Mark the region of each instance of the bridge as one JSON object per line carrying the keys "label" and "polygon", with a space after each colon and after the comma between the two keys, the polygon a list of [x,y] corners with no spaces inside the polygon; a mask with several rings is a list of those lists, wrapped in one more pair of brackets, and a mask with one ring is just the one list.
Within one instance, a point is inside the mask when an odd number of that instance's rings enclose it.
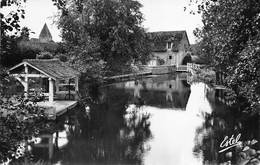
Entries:
{"label": "bridge", "polygon": [[187,72],[188,70],[187,65],[179,65],[176,67],[176,71],[179,72]]}
{"label": "bridge", "polygon": [[187,63],[187,65],[179,65],[176,67],[176,71],[179,72],[187,72],[192,73],[193,70],[197,70],[201,68],[203,66],[198,64],[192,63]]}

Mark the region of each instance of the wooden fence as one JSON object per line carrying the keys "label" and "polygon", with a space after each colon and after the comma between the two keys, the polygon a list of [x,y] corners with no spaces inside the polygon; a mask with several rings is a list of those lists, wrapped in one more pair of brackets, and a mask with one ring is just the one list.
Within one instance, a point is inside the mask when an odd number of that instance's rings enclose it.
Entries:
{"label": "wooden fence", "polygon": [[187,72],[191,73],[193,71],[191,70],[196,70],[200,69],[203,65],[191,63],[187,63]]}

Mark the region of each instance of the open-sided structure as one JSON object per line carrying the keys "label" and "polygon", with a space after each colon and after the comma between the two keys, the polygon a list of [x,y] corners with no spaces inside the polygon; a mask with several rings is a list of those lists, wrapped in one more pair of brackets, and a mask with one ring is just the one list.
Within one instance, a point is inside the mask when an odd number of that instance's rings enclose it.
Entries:
{"label": "open-sided structure", "polygon": [[30,92],[36,89],[34,87],[36,83],[37,89],[41,89],[45,96],[48,96],[49,102],[53,102],[54,98],[62,100],[66,99],[65,96],[69,94],[74,96],[78,91],[78,85],[80,73],[74,69],[62,62],[57,59],[27,59],[15,66],[9,69],[9,74],[17,79],[24,86],[25,96],[26,98]]}

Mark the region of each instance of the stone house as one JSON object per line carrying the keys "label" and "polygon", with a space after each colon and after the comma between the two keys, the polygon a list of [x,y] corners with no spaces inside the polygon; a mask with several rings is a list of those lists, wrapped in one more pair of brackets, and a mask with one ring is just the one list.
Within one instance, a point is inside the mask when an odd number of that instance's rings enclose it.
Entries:
{"label": "stone house", "polygon": [[148,33],[150,40],[151,38],[152,46],[152,59],[148,64],[149,66],[168,65],[176,65],[174,66],[185,65],[191,61],[191,57],[189,54],[189,49],[190,45],[188,37],[186,31],[162,31],[158,32],[152,32]]}

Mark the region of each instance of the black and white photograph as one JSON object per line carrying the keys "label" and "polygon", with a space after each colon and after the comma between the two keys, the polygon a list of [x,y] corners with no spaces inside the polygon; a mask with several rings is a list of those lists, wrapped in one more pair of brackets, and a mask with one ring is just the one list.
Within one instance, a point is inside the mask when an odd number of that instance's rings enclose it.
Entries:
{"label": "black and white photograph", "polygon": [[260,165],[260,0],[0,0],[0,165]]}

